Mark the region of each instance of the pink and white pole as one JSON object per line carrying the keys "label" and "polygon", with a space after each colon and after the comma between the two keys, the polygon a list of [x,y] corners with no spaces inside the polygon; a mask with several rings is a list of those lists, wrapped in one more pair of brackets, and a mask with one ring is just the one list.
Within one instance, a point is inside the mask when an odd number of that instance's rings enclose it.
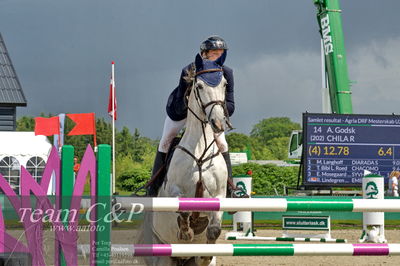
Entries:
{"label": "pink and white pole", "polygon": [[[205,256],[390,256],[400,256],[400,244],[156,244],[152,245],[148,244],[141,244],[139,245],[113,245],[111,251],[111,256],[123,255],[142,256],[157,256],[180,257]],[[88,249],[89,245],[82,245],[79,249],[83,255]]]}

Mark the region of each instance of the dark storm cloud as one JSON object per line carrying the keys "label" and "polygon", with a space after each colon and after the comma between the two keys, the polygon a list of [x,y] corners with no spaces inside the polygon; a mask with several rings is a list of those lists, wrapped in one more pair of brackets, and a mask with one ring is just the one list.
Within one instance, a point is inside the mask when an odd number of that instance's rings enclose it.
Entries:
{"label": "dark storm cloud", "polygon": [[[227,40],[230,48],[226,64],[234,68],[237,110],[232,119],[238,132],[248,133],[253,125],[262,119],[272,116],[287,116],[299,122],[303,111],[321,112],[320,82],[320,49],[316,10],[311,0],[295,1],[241,1],[237,0],[211,1],[179,1],[127,0],[109,1],[101,0],[69,1],[35,0],[0,0],[0,28],[28,100],[28,108],[18,108],[19,115],[37,115],[41,112],[50,113],[96,112],[97,116],[106,116],[108,88],[112,59],[116,62],[116,80],[119,112],[118,127],[127,126],[132,129],[139,128],[143,135],[155,138],[160,136],[165,113],[165,104],[167,96],[176,85],[181,68],[193,59],[202,40],[210,34],[219,34]],[[400,33],[397,22],[400,1],[364,1],[342,1],[344,33],[351,79],[357,81],[353,86],[353,101],[356,109],[366,113],[381,113],[390,111],[388,107],[380,107],[381,102],[396,109],[396,98],[389,95],[397,95],[399,80],[398,52]],[[365,103],[377,101],[367,109]]]}

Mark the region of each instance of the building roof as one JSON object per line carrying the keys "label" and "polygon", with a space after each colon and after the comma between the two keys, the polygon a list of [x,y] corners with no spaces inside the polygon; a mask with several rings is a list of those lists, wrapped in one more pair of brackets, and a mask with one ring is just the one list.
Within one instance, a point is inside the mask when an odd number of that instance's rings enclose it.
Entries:
{"label": "building roof", "polygon": [[9,55],[5,45],[5,43],[0,32],[0,105],[15,106],[26,106],[27,102],[22,89]]}

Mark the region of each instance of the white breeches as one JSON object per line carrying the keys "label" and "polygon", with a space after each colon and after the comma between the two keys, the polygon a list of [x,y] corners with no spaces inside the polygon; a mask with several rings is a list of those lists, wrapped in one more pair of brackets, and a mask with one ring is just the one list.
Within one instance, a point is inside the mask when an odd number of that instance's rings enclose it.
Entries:
{"label": "white breeches", "polygon": [[[179,121],[175,121],[166,116],[166,118],[164,124],[163,132],[158,149],[159,152],[167,153],[172,141],[184,127],[186,123],[186,119],[181,120]],[[228,150],[228,146],[227,141],[226,141],[224,132],[220,133],[222,134],[215,134],[216,141],[217,145],[219,148],[220,152],[227,152]]]}

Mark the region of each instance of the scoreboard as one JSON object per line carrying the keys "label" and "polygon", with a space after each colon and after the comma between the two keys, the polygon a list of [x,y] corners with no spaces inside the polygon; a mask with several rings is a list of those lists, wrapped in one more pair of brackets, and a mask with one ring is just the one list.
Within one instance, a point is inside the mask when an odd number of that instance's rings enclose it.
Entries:
{"label": "scoreboard", "polygon": [[386,182],[391,171],[396,170],[400,170],[400,116],[393,115],[323,114],[303,113],[303,154],[304,164],[303,183],[307,186],[329,186],[334,187],[357,186],[361,186],[364,170],[369,170],[370,172],[384,176]]}

